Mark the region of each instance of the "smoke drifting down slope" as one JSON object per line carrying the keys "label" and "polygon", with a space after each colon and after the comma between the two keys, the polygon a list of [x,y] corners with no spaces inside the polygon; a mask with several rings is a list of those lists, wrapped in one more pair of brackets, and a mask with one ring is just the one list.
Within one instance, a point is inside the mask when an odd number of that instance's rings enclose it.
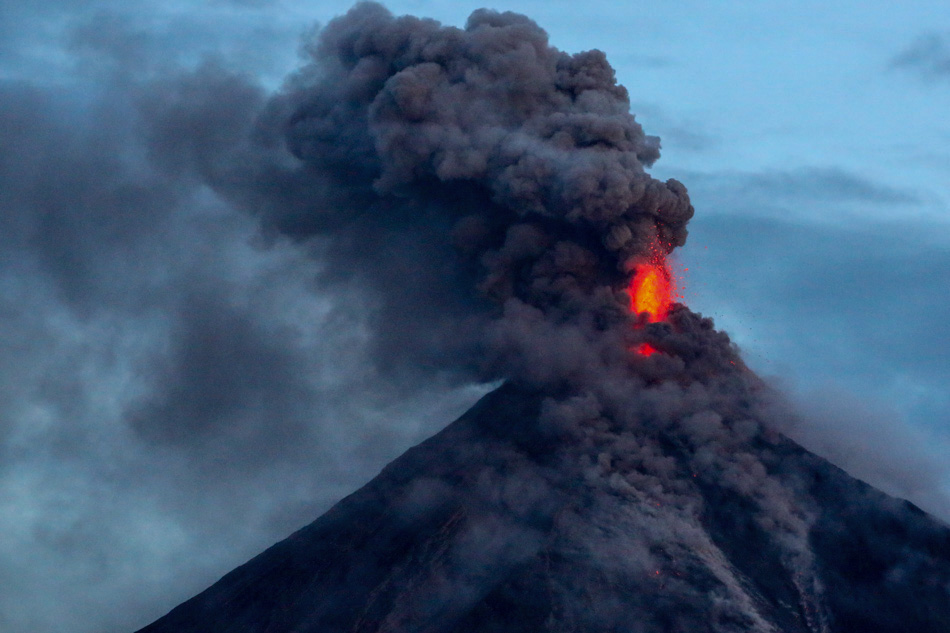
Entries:
{"label": "smoke drifting down slope", "polygon": [[[523,583],[545,583],[542,563],[531,558],[550,536],[578,539],[552,548],[547,564],[574,547],[591,549],[591,579],[615,563],[619,579],[675,555],[686,557],[695,576],[660,586],[655,595],[672,610],[691,604],[683,629],[633,628],[645,630],[761,631],[836,631],[833,615],[855,611],[832,607],[824,585],[837,578],[825,551],[816,559],[814,526],[826,513],[815,483],[826,467],[785,467],[782,456],[801,454],[769,426],[774,397],[743,364],[727,336],[680,304],[636,315],[628,289],[636,272],[684,243],[693,209],[683,184],[655,180],[644,171],[659,157],[659,139],[646,135],[629,111],[629,101],[602,52],[569,55],[550,47],[544,32],[525,16],[477,10],[462,30],[411,17],[394,17],[378,4],[364,3],[328,24],[308,50],[311,60],[275,98],[263,103],[252,138],[225,144],[231,159],[195,157],[196,166],[220,193],[260,215],[268,229],[293,237],[318,251],[328,276],[370,287],[377,301],[372,318],[376,358],[384,372],[421,379],[426,371],[479,380],[505,379],[518,396],[506,407],[532,409],[522,416],[494,412],[508,424],[498,457],[472,438],[443,439],[424,465],[410,469],[423,483],[399,482],[403,506],[373,517],[383,531],[460,499],[464,518],[438,514],[430,528],[448,529],[446,557],[425,550],[404,560],[402,546],[383,540],[372,553],[395,564],[419,565],[418,577],[437,584],[444,604],[426,604],[421,615],[400,613],[398,602],[373,602],[396,582],[412,584],[414,575],[378,578],[361,566],[365,551],[337,565],[296,570],[290,558],[252,582],[281,582],[272,574],[338,574],[335,591],[354,591],[366,620],[333,619],[331,597],[294,621],[262,611],[247,628],[210,628],[196,619],[192,630],[478,630],[490,616],[464,610],[504,582],[496,568],[532,563]],[[548,630],[617,631],[616,614],[633,615],[618,587],[640,592],[639,580],[607,589],[586,585],[601,620],[581,621],[583,597],[563,586],[552,594]],[[728,516],[761,543],[765,569],[781,578],[771,587],[763,571],[722,543]],[[618,533],[597,542],[590,527],[608,527],[611,516],[625,529],[650,533],[632,540]],[[227,610],[235,596],[228,590],[202,608]],[[350,503],[377,509],[378,495],[367,493]],[[173,619],[151,630],[190,630]],[[934,526],[932,541],[945,544],[946,534]],[[934,570],[934,561],[917,561],[915,569]],[[882,573],[912,573],[896,563]],[[479,468],[480,458],[498,460],[488,469]],[[520,549],[533,553],[523,560],[511,553]],[[637,354],[644,344],[661,353]],[[636,554],[611,548],[642,547]],[[947,588],[931,587],[930,600]],[[463,518],[467,529],[449,529]],[[442,543],[423,539],[422,549]],[[499,600],[518,594],[508,587]]]}

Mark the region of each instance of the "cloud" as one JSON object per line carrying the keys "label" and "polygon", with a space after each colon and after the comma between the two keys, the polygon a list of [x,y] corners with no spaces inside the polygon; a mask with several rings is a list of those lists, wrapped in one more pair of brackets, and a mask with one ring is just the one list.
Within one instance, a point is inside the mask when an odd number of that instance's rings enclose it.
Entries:
{"label": "cloud", "polygon": [[275,459],[286,458],[310,443],[309,434],[318,430],[309,428],[314,405],[320,407],[305,369],[307,360],[299,357],[300,335],[290,330],[266,331],[267,325],[258,313],[232,304],[232,299],[216,288],[200,289],[185,295],[166,314],[175,321],[169,332],[171,349],[164,358],[147,360],[142,370],[147,372],[152,388],[147,397],[129,408],[126,421],[143,441],[204,451],[199,461],[213,462],[218,472],[237,461],[242,467],[259,467]]}
{"label": "cloud", "polygon": [[[708,197],[715,196],[717,206],[725,206],[718,200],[728,200],[728,204],[740,204],[746,207],[767,205],[772,208],[791,205],[798,207],[811,203],[820,203],[846,205],[915,205],[922,201],[917,193],[896,187],[888,183],[877,182],[863,175],[835,166],[822,166],[754,172],[685,172],[679,175],[690,182],[697,195]],[[808,217],[804,212],[798,217]]]}
{"label": "cloud", "polygon": [[[687,300],[697,310],[716,316],[719,325],[734,333],[752,365],[765,375],[786,376],[788,389],[805,406],[809,434],[818,436],[823,414],[829,429],[819,444],[803,442],[842,466],[856,465],[854,474],[888,490],[910,496],[928,510],[944,514],[950,473],[930,466],[927,457],[913,458],[921,434],[931,437],[931,446],[946,446],[950,441],[947,431],[950,375],[945,359],[950,353],[950,303],[940,289],[950,272],[950,250],[942,224],[863,221],[860,226],[805,223],[798,219],[755,216],[720,211],[699,216],[691,227],[691,241],[682,254],[683,264],[688,267]],[[875,471],[857,438],[847,438],[847,428],[867,434],[876,451],[905,431],[907,437]],[[920,476],[920,489],[899,481],[904,468]]]}
{"label": "cloud", "polygon": [[[205,183],[233,175],[218,156],[242,150],[237,141],[262,102],[263,88],[221,59],[189,65],[189,55],[166,42],[137,49],[109,44],[138,41],[138,24],[94,20],[88,23],[105,27],[94,49],[99,65],[62,83],[25,79],[0,81],[0,198],[0,261],[0,527],[4,534],[0,611],[5,632],[135,630],[271,543],[311,520],[391,459],[461,411],[482,392],[438,381],[392,383],[378,377],[367,332],[374,299],[330,279],[306,248],[273,235],[264,240],[255,219],[235,209],[241,198],[225,199]],[[164,65],[137,62],[167,51]]]}
{"label": "cloud", "polygon": [[[397,20],[378,5],[362,4],[306,49],[314,60],[273,99],[257,81],[222,58],[197,61],[179,53],[152,65],[154,39],[132,20],[100,14],[74,32],[74,55],[100,58],[78,83],[5,82],[0,134],[16,152],[5,155],[0,180],[8,229],[0,240],[3,256],[16,264],[2,271],[4,332],[29,335],[27,346],[12,338],[0,390],[13,396],[5,405],[3,507],[8,546],[34,560],[16,591],[0,596],[0,605],[14,630],[57,630],[80,603],[113,604],[94,617],[84,613],[88,628],[133,628],[308,519],[477,396],[471,377],[538,376],[539,358],[558,359],[541,380],[628,372],[626,296],[618,293],[633,258],[658,236],[666,249],[682,242],[692,207],[681,183],[655,181],[642,169],[658,158],[657,138],[647,136],[628,113],[627,95],[599,51],[570,56],[548,46],[545,33],[524,16],[478,11],[463,31],[412,18]],[[28,599],[59,566],[61,612],[39,612]],[[420,37],[430,42],[393,81],[383,81],[394,65],[378,63]],[[689,330],[669,342],[690,349],[709,331],[683,310]],[[727,338],[719,336],[719,353],[693,363],[697,374],[729,354]],[[428,56],[458,61],[458,82],[441,72]],[[410,422],[423,411],[440,412],[422,424]],[[657,371],[678,371],[673,360]]]}
{"label": "cloud", "polygon": [[942,33],[929,33],[920,36],[901,52],[893,57],[890,62],[890,68],[915,74],[926,81],[942,81],[950,76],[950,36]]}
{"label": "cloud", "polygon": [[629,66],[656,70],[669,68],[678,65],[676,61],[669,57],[657,55],[633,53],[622,53],[613,57],[618,65]]}
{"label": "cloud", "polygon": [[950,523],[950,467],[942,457],[941,442],[935,435],[908,424],[897,411],[882,401],[855,394],[831,383],[798,391],[787,382],[781,385],[783,392],[791,394],[796,416],[776,416],[786,424],[781,430],[806,448],[827,459],[852,475],[892,495],[909,500]]}
{"label": "cloud", "polygon": [[[772,327],[777,341],[782,341],[793,358],[807,358],[805,348],[795,354],[796,341],[817,346],[819,336],[828,338],[827,352],[814,355],[816,362],[842,362],[847,359],[831,352],[841,349],[875,355],[855,364],[855,371],[872,372],[895,368],[917,374],[921,378],[945,376],[946,366],[938,360],[944,351],[950,305],[942,293],[934,292],[950,269],[950,245],[940,238],[943,227],[938,223],[905,225],[899,222],[864,223],[860,226],[817,225],[794,220],[723,213],[706,215],[694,224],[692,245],[683,251],[693,280],[703,290],[703,299],[743,306],[740,311],[757,316],[757,327]],[[799,334],[785,339],[780,334],[789,326]],[[742,251],[736,251],[735,244],[742,244]]]}
{"label": "cloud", "polygon": [[720,147],[721,139],[712,131],[707,129],[708,125],[703,120],[687,119],[666,111],[658,105],[640,101],[634,101],[631,105],[631,110],[636,113],[638,119],[650,129],[656,131],[662,140],[664,149],[685,150],[695,152],[708,152]]}
{"label": "cloud", "polygon": [[752,192],[793,201],[843,201],[866,202],[882,204],[908,204],[919,202],[918,198],[910,192],[871,181],[864,177],[835,167],[803,168],[793,171],[750,174],[745,182],[745,187]]}

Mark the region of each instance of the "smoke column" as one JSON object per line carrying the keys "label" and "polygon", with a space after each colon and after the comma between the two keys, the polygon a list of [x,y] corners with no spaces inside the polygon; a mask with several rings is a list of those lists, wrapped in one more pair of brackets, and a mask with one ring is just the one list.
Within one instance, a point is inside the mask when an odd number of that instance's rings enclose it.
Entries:
{"label": "smoke column", "polygon": [[[645,171],[659,156],[659,139],[646,135],[629,110],[628,94],[599,50],[570,55],[549,46],[545,32],[525,16],[480,10],[460,29],[413,17],[395,17],[377,3],[362,3],[326,25],[304,49],[309,61],[271,98],[239,77],[216,78],[223,91],[241,98],[223,103],[204,85],[200,72],[157,108],[174,125],[206,120],[193,142],[165,129],[162,116],[152,117],[156,140],[150,147],[152,160],[180,178],[193,178],[233,205],[255,215],[272,238],[290,238],[314,255],[324,284],[356,289],[380,381],[399,386],[437,378],[465,383],[505,380],[545,393],[540,436],[559,475],[654,508],[649,547],[663,548],[673,535],[695,553],[709,550],[697,526],[704,511],[704,490],[725,490],[714,511],[751,517],[774,538],[758,554],[788,568],[800,609],[814,618],[813,631],[824,630],[822,593],[807,540],[815,509],[797,501],[804,484],[781,468],[782,438],[767,421],[775,398],[744,365],[727,336],[684,306],[663,301],[636,315],[636,272],[653,270],[652,288],[669,287],[664,257],[685,242],[693,208],[682,183],[654,179]],[[727,590],[715,599],[726,612],[749,618],[748,595],[721,561],[709,559]]]}
{"label": "smoke column", "polygon": [[[686,223],[694,212],[684,186],[674,180],[659,182],[644,171],[659,157],[659,139],[646,135],[629,111],[628,94],[599,50],[569,55],[549,46],[545,32],[525,16],[482,10],[473,13],[464,29],[444,27],[432,20],[393,16],[379,4],[363,3],[329,24],[307,51],[311,60],[269,105],[260,127],[281,132],[298,166],[258,161],[256,177],[216,174],[219,181],[277,182],[272,191],[231,191],[280,232],[321,244],[330,277],[355,278],[373,288],[377,301],[377,353],[382,366],[429,367],[492,378],[508,376],[513,360],[512,338],[527,335],[534,318],[556,327],[571,326],[603,331],[629,319],[626,289],[636,261],[644,259],[652,245],[661,244],[667,252],[686,240]],[[544,345],[539,339],[518,343],[533,348]]]}
{"label": "smoke column", "polygon": [[[684,244],[693,210],[684,186],[675,180],[660,182],[644,171],[659,157],[659,139],[646,135],[629,110],[628,94],[599,50],[570,55],[551,47],[543,30],[523,15],[476,10],[462,30],[415,17],[395,17],[377,3],[362,3],[328,24],[305,50],[310,60],[261,110],[249,141],[228,149],[235,160],[203,166],[204,175],[222,196],[258,215],[268,230],[294,238],[315,251],[329,279],[369,289],[374,353],[380,369],[394,380],[421,380],[429,372],[469,380],[507,379],[547,390],[545,428],[568,472],[648,496],[648,504],[665,507],[662,533],[686,534],[703,509],[697,486],[712,485],[731,490],[742,507],[776,537],[773,555],[794,572],[803,611],[815,614],[815,630],[822,630],[821,588],[812,571],[807,536],[814,513],[794,501],[798,481],[783,475],[771,448],[780,437],[760,422],[769,415],[770,393],[743,365],[727,336],[681,305],[664,306],[665,319],[633,314],[629,289],[636,270]],[[743,612],[741,592],[722,600]]]}

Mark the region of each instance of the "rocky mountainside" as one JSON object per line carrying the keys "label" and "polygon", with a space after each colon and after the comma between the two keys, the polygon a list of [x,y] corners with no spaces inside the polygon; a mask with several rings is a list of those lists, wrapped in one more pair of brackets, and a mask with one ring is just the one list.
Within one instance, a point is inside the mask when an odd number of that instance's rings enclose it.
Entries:
{"label": "rocky mountainside", "polygon": [[[579,400],[509,382],[485,397],[457,421],[388,465],[377,477],[308,526],[280,542],[144,629],[140,633],[373,633],[592,632],[683,633],[739,631],[893,633],[946,633],[950,628],[950,529],[909,503],[886,496],[773,431],[744,429],[738,420],[693,419],[679,426],[631,428],[594,414],[572,431],[558,421],[582,419]],[[728,444],[698,440],[713,430],[741,437],[744,444],[723,458],[705,454]],[[728,468],[710,466],[718,460],[743,466],[750,478],[736,478]],[[573,407],[570,416],[558,416],[559,407]]]}

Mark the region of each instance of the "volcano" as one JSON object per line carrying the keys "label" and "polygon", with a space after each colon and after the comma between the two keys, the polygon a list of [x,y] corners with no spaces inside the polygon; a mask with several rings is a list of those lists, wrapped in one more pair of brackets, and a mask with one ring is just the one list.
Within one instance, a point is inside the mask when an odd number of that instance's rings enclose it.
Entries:
{"label": "volcano", "polygon": [[315,246],[326,278],[357,284],[374,303],[367,324],[379,376],[449,375],[474,383],[501,385],[439,434],[395,460],[380,475],[311,524],[234,571],[141,632],[146,633],[477,633],[499,632],[654,633],[878,633],[950,631],[950,529],[914,506],[874,490],[780,434],[781,400],[746,367],[728,336],[678,302],[667,256],[685,243],[693,206],[682,182],[656,180],[646,171],[659,157],[659,138],[647,135],[631,113],[629,96],[600,50],[569,55],[549,45],[546,32],[524,15],[479,10],[460,29],[409,16],[395,17],[379,4],[363,2],[328,24],[305,50],[312,59],[262,110],[250,140],[234,145],[235,167],[213,171],[222,196],[248,206],[272,231]]}
{"label": "volcano", "polygon": [[[141,633],[346,633],[411,632],[444,633],[523,632],[778,632],[945,633],[950,625],[950,529],[910,503],[887,496],[764,426],[755,424],[754,392],[743,403],[735,399],[721,418],[707,414],[658,425],[650,420],[622,421],[592,409],[588,398],[510,381],[491,392],[454,423],[392,462],[373,480],[306,527],[267,550],[145,629]],[[728,361],[719,374],[749,372]],[[663,386],[645,386],[641,398]]]}

